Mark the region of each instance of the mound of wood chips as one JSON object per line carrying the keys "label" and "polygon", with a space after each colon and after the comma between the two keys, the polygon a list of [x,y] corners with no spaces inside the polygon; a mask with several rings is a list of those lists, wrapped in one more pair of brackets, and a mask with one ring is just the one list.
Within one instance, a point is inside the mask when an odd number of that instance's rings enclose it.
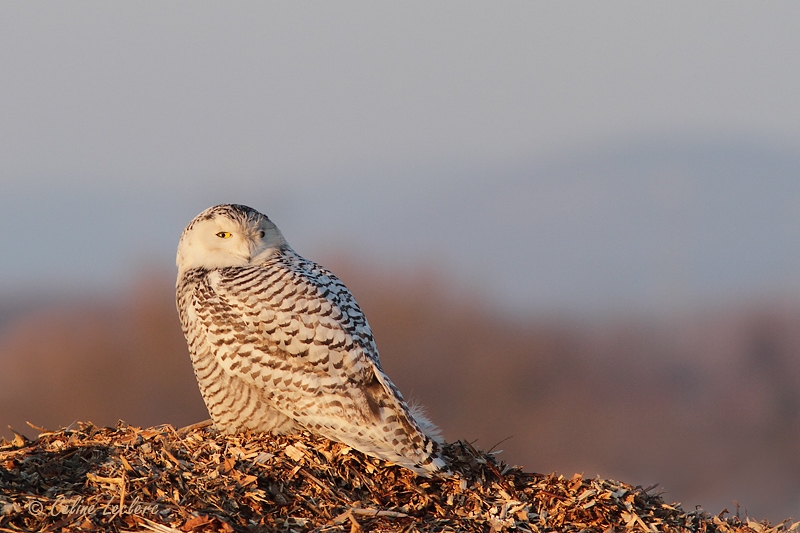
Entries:
{"label": "mound of wood chips", "polygon": [[12,442],[0,441],[0,531],[226,531],[353,531],[535,531],[664,531],[757,532],[797,530],[799,524],[773,526],[723,514],[712,516],[699,510],[685,511],[677,504],[667,504],[651,490],[609,480],[526,473],[462,442],[447,445],[444,453],[454,472],[450,477],[428,479],[364,455],[344,445],[306,433],[289,436],[254,434],[220,435],[204,423],[177,430],[168,425],[142,429],[119,423],[114,429],[79,423],[57,432],[44,432],[33,442],[18,435]]}

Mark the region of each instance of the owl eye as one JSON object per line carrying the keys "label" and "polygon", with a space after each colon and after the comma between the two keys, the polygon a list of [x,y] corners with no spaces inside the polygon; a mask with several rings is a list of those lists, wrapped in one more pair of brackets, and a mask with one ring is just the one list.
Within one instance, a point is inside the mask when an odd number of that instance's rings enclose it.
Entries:
{"label": "owl eye", "polygon": [[223,231],[216,233],[216,236],[220,238],[226,239],[232,237],[232,233],[224,231]]}

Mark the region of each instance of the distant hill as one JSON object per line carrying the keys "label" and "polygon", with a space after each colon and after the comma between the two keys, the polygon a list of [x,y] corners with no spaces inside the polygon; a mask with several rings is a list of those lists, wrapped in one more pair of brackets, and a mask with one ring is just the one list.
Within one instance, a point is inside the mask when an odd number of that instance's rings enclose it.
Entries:
{"label": "distant hill", "polygon": [[133,189],[123,180],[109,180],[101,186],[60,185],[44,188],[14,186],[0,195],[0,225],[14,228],[2,241],[18,253],[6,253],[0,263],[0,297],[13,289],[98,291],[118,288],[145,264],[172,272],[177,239],[186,223],[208,205],[229,201],[247,202],[273,218],[299,253],[317,259],[338,254],[356,257],[371,268],[438,269],[459,286],[471,286],[502,308],[526,312],[589,316],[618,311],[663,312],[767,292],[800,295],[800,156],[795,149],[769,145],[754,139],[650,136],[631,141],[617,141],[553,155],[545,160],[489,161],[412,161],[375,168],[357,167],[294,182],[274,176],[223,176],[214,187],[167,181],[154,188]]}

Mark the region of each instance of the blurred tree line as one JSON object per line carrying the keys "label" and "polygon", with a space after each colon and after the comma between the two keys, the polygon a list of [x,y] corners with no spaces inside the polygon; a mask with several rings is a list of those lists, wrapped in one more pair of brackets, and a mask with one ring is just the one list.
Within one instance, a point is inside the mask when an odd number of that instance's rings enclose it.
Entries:
{"label": "blurred tree line", "polygon": [[[409,400],[423,403],[448,440],[465,439],[484,449],[503,449],[500,458],[531,471],[606,477],[646,486],[659,482],[666,499],[716,512],[738,500],[751,516],[778,521],[800,513],[800,306],[775,301],[726,306],[680,316],[656,318],[616,317],[585,321],[564,318],[520,316],[505,312],[476,291],[453,286],[436,272],[378,272],[334,257],[325,263],[351,288],[368,317],[376,337],[385,369]],[[144,272],[127,292],[104,298],[29,305],[0,305],[0,430],[8,438],[7,426],[32,437],[37,434],[25,422],[50,429],[79,420],[110,426],[120,419],[143,427],[167,422],[180,427],[208,418],[196,384],[175,309],[173,281],[168,273]]]}

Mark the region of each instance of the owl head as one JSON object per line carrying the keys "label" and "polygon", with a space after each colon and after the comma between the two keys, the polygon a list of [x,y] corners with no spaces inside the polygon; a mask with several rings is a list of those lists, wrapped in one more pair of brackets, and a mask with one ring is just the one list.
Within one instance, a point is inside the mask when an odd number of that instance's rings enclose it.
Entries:
{"label": "owl head", "polygon": [[179,242],[176,260],[179,278],[185,271],[195,268],[213,269],[234,266],[243,266],[256,263],[275,250],[287,244],[277,226],[267,216],[247,206],[235,204],[221,204],[207,209],[195,217],[184,230]]}

